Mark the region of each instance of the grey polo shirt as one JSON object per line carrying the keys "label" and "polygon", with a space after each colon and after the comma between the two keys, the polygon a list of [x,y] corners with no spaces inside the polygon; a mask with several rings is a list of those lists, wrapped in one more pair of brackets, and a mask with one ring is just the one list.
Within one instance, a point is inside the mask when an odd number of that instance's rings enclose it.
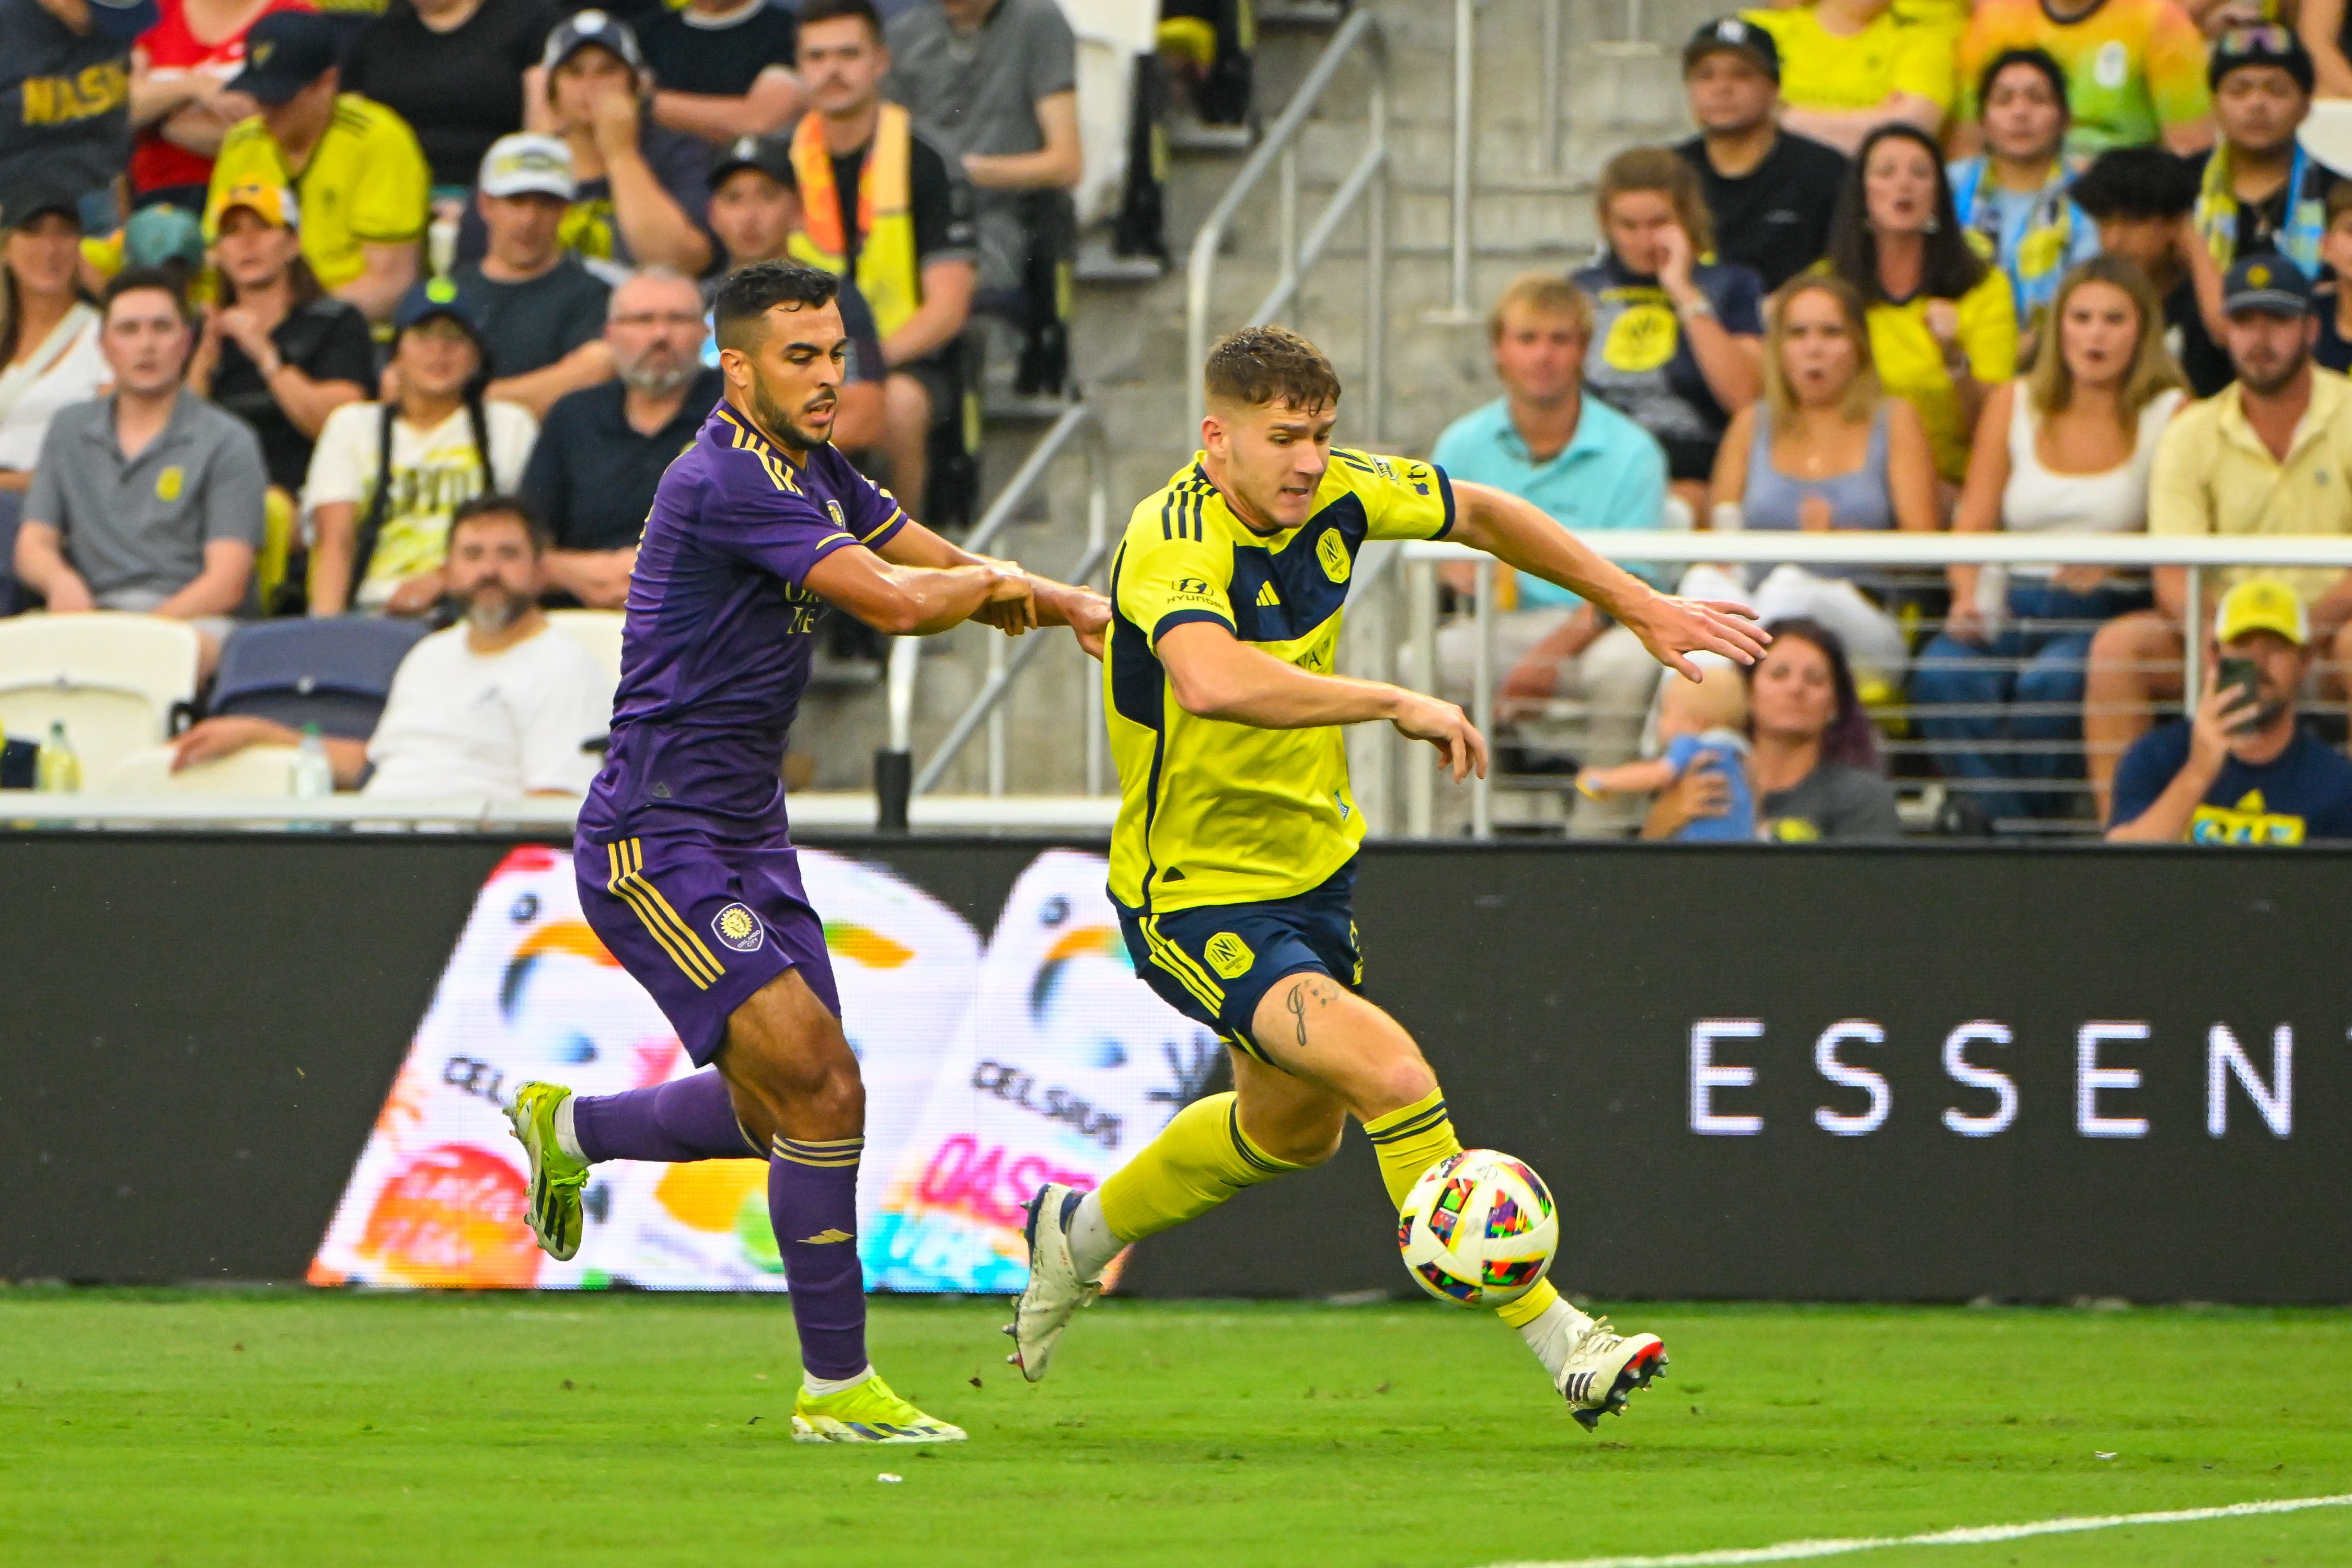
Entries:
{"label": "grey polo shirt", "polygon": [[[981,26],[970,34],[957,33],[935,0],[919,0],[891,19],[885,31],[893,64],[884,89],[887,97],[904,105],[960,169],[964,153],[1020,154],[1039,152],[1044,144],[1034,105],[1045,97],[1076,89],[1076,36],[1055,0],[998,0]],[[983,289],[1014,286],[1026,248],[1017,218],[1021,192],[974,188],[975,217],[981,237]]]}
{"label": "grey polo shirt", "polygon": [[112,395],[68,405],[53,416],[23,510],[23,518],[59,529],[68,560],[97,598],[126,593],[170,595],[199,576],[207,542],[233,539],[258,548],[263,539],[266,471],[258,440],[245,422],[183,389],[163,430],[133,458],[125,459],[116,438]]}

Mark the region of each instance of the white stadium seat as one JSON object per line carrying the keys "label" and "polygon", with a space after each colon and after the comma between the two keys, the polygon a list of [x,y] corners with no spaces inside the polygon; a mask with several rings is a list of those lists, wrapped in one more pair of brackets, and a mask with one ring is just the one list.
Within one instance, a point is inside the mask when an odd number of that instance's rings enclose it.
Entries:
{"label": "white stadium seat", "polygon": [[123,756],[105,776],[88,779],[85,786],[92,793],[117,795],[155,795],[176,793],[256,797],[287,796],[291,794],[291,770],[299,750],[289,745],[264,744],[247,747],[228,756],[197,763],[180,773],[171,772],[171,747],[148,747]]}
{"label": "white stadium seat", "polygon": [[46,739],[54,721],[63,721],[68,743],[79,757],[86,784],[109,776],[123,757],[167,739],[175,705],[193,701],[198,675],[198,637],[191,625],[169,618],[112,612],[63,616],[30,615],[0,621],[0,727],[9,737],[37,742]]}
{"label": "white stadium seat", "polygon": [[613,688],[617,688],[620,672],[625,616],[621,611],[583,608],[572,608],[549,611],[550,623],[582,643],[596,659]]}

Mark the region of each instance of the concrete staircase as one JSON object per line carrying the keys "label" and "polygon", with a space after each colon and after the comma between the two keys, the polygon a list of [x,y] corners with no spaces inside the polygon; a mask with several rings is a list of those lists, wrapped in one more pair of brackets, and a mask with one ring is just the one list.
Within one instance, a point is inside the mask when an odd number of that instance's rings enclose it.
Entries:
{"label": "concrete staircase", "polygon": [[[1714,0],[1559,0],[1564,59],[1556,161],[1547,172],[1540,109],[1541,0],[1487,0],[1478,7],[1469,323],[1431,321],[1450,299],[1454,7],[1441,0],[1366,0],[1386,32],[1391,66],[1386,430],[1370,430],[1344,405],[1339,438],[1350,444],[1423,454],[1449,420],[1495,395],[1484,342],[1483,310],[1510,278],[1526,269],[1562,271],[1590,259],[1594,242],[1590,182],[1602,162],[1623,146],[1687,135],[1679,81],[1678,41],[1725,5]],[[1201,223],[1241,168],[1244,152],[1179,153],[1168,180],[1168,239],[1179,269],[1147,282],[1081,284],[1074,325],[1074,373],[1106,422],[1114,451],[1113,529],[1191,455],[1182,258]],[[1006,787],[1013,794],[1078,794],[1083,784],[1083,687],[1097,669],[1057,633],[1007,703]],[[886,729],[879,688],[847,686],[813,690],[795,734],[795,751],[814,760],[813,788],[864,789]],[[1349,218],[1286,321],[1325,347],[1349,384],[1362,383],[1365,287],[1361,218]],[[1302,231],[1362,152],[1370,72],[1359,62],[1343,68],[1302,140],[1299,179]],[[1084,549],[1084,466],[1073,458],[998,543],[998,550],[1050,574],[1065,573]],[[932,641],[916,710],[915,753],[919,769],[985,677],[985,631],[970,627]],[[1265,220],[1237,224],[1218,266],[1215,331],[1232,329],[1279,278],[1275,177],[1257,187]],[[1329,26],[1264,25],[1256,58],[1259,119],[1270,123],[1322,51]],[[1011,474],[1043,426],[993,420],[983,464],[992,486]],[[985,745],[976,736],[940,786],[950,794],[985,789]],[[1645,37],[1626,43],[1629,8]]]}

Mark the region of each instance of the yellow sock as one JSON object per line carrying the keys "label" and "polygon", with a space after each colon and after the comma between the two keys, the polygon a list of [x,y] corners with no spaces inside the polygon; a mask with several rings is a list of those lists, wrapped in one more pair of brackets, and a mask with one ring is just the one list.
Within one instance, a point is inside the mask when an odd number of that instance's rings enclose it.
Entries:
{"label": "yellow sock", "polygon": [[[1430,1166],[1463,1149],[1449,1117],[1442,1090],[1437,1090],[1417,1102],[1362,1124],[1373,1145],[1391,1203],[1400,1207],[1415,1183]],[[1497,1315],[1515,1329],[1533,1321],[1559,1299],[1556,1289],[1546,1279],[1519,1300],[1497,1310]]]}
{"label": "yellow sock", "polygon": [[1181,1110],[1149,1144],[1103,1183],[1098,1194],[1106,1223],[1119,1240],[1130,1243],[1179,1225],[1221,1204],[1242,1189],[1304,1167],[1273,1158],[1251,1142],[1239,1124],[1236,1095],[1228,1092],[1203,1098]]}
{"label": "yellow sock", "polygon": [[1372,1143],[1391,1205],[1400,1208],[1415,1183],[1429,1167],[1464,1149],[1453,1128],[1441,1089],[1406,1107],[1362,1123]]}

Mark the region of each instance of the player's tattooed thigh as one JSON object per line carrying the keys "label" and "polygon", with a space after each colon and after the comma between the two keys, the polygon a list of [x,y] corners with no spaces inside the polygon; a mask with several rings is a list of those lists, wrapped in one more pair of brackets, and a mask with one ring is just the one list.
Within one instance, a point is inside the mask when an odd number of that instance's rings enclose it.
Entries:
{"label": "player's tattooed thigh", "polygon": [[1343,994],[1336,983],[1326,976],[1308,974],[1291,988],[1285,1003],[1293,1018],[1297,1046],[1302,1049],[1307,1047],[1310,1017],[1320,1017]]}

